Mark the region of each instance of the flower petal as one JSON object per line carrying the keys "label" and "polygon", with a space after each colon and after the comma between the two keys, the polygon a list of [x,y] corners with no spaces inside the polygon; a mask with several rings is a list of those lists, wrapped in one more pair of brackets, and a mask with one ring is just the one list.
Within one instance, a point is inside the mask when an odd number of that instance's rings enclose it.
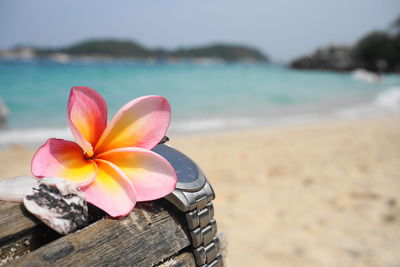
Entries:
{"label": "flower petal", "polygon": [[135,188],[136,191],[137,201],[148,201],[164,197],[174,190],[177,182],[177,179],[175,171],[168,161],[156,153],[146,149],[129,147],[130,148],[121,148],[105,152],[97,157],[117,165],[127,177],[128,177]]}
{"label": "flower petal", "polygon": [[136,204],[136,196],[134,187],[119,169],[111,163],[101,160],[96,160],[98,167],[98,174],[94,182],[87,187],[81,189],[85,192],[87,201],[98,207],[108,213],[110,216],[115,217],[124,216],[130,213]]}
{"label": "flower petal", "polygon": [[110,150],[123,147],[140,147],[150,149],[157,145],[164,136],[170,123],[170,106],[167,100],[160,96],[144,96],[133,100],[120,109],[106,128],[94,149],[96,154],[98,154]]}
{"label": "flower petal", "polygon": [[32,160],[31,166],[32,174],[38,178],[49,177],[58,177],[70,180],[77,184],[79,186],[85,186],[91,183],[95,179],[97,171],[96,163],[92,160],[88,160],[84,158],[84,152],[80,146],[74,142],[52,138],[39,148]]}
{"label": "flower petal", "polygon": [[99,139],[107,124],[107,107],[105,102],[101,95],[94,90],[88,87],[73,87],[71,90],[68,103],[68,120],[71,131],[78,143],[90,157],[93,155],[93,148]]}

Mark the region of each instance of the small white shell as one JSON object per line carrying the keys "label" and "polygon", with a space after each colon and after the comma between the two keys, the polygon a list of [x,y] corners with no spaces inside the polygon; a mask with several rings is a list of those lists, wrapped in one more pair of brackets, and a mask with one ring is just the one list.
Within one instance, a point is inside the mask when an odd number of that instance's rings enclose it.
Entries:
{"label": "small white shell", "polygon": [[37,178],[30,176],[18,176],[5,179],[0,179],[0,200],[9,201],[22,202],[25,195],[30,190],[37,184],[38,180]]}
{"label": "small white shell", "polygon": [[51,228],[61,234],[67,234],[75,231],[87,225],[88,223],[88,210],[84,193],[71,181],[60,178],[53,177],[40,179],[36,186],[31,189],[25,196],[23,202],[27,210],[33,214],[39,219]]}

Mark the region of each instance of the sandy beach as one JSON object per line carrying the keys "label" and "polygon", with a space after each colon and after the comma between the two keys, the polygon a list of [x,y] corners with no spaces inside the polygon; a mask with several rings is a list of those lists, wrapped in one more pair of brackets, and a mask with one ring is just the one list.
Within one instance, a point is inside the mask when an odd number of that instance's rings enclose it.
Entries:
{"label": "sandy beach", "polygon": [[[184,152],[199,164],[211,182],[217,194],[215,202],[219,230],[226,234],[228,241],[228,266],[333,266],[400,266],[400,116],[391,117],[328,122],[261,129],[242,130],[186,136],[172,136],[170,144]],[[30,174],[30,162],[34,151],[19,145],[0,151],[0,177]]]}

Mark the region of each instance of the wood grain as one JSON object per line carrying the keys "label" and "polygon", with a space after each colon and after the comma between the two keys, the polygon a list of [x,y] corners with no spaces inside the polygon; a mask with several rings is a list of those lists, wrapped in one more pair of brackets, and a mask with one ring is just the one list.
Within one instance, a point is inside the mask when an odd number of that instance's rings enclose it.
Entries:
{"label": "wood grain", "polygon": [[122,219],[116,219],[104,218],[77,232],[60,238],[25,255],[11,262],[9,266],[48,266],[52,265],[67,266],[123,266],[129,265],[138,266],[148,266],[155,265],[176,254],[190,245],[188,231],[185,227],[184,219],[165,199],[153,202],[140,203],[130,215]]}
{"label": "wood grain", "polygon": [[158,267],[196,267],[195,259],[192,253],[188,252],[184,252],[164,262],[159,265],[156,266]]}
{"label": "wood grain", "polygon": [[31,229],[40,223],[35,217],[30,214],[26,210],[21,203],[13,202],[0,201],[0,244],[5,241],[20,233],[27,231],[29,229]]}

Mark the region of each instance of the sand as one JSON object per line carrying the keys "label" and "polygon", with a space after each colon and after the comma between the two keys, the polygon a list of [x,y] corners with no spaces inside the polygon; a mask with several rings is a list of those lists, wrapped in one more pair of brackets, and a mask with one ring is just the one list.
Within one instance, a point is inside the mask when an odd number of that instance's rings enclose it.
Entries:
{"label": "sand", "polygon": [[[228,266],[356,266],[400,266],[400,116],[393,117],[327,122],[303,125],[213,133],[191,136],[173,136],[170,144],[184,152],[199,164],[211,182],[217,194],[215,209],[219,230],[226,234],[228,241]],[[22,147],[13,147],[0,152],[0,177],[28,174],[33,151]]]}

